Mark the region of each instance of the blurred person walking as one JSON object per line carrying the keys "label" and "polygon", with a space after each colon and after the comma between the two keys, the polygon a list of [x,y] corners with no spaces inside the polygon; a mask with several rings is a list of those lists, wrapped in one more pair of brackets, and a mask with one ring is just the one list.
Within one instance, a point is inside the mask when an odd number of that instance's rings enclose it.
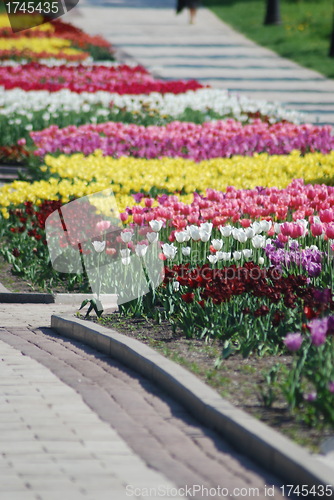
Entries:
{"label": "blurred person walking", "polygon": [[185,8],[189,9],[189,13],[190,17],[189,22],[191,24],[195,24],[196,14],[198,9],[200,5],[200,0],[177,0],[176,9],[176,13],[178,14]]}

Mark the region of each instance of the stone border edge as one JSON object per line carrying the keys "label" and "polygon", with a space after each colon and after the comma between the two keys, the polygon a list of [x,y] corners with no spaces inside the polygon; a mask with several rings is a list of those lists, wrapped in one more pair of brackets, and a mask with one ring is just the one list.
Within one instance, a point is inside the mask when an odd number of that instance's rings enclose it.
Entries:
{"label": "stone border edge", "polygon": [[17,303],[26,304],[30,303],[33,304],[40,303],[47,304],[54,303],[55,299],[52,294],[44,293],[27,293],[4,291],[0,291],[0,303]]}
{"label": "stone border edge", "polygon": [[333,479],[333,471],[324,464],[314,458],[310,453],[258,420],[237,408],[224,399],[215,391],[188,371],[137,340],[96,324],[87,326],[87,321],[68,316],[51,315],[51,327],[59,334],[83,343],[98,350],[123,363],[127,366],[143,375],[161,387],[180,403],[194,416],[202,423],[215,430],[227,440],[232,446],[287,483],[295,486],[332,485],[332,498],[334,498]]}

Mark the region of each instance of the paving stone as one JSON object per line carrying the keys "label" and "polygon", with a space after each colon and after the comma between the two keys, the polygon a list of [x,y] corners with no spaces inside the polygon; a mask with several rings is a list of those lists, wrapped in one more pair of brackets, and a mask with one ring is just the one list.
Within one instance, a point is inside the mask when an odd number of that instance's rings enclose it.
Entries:
{"label": "paving stone", "polygon": [[[19,495],[17,491],[6,491],[1,488],[0,495],[0,500],[39,500],[37,496],[36,497],[36,492],[28,491],[30,490],[23,491],[19,491]],[[58,499],[59,500],[59,496]]]}
{"label": "paving stone", "polygon": [[[25,375],[22,395],[28,388],[32,395],[38,392],[33,409],[24,403],[24,398],[14,395],[17,405],[21,400],[24,421],[29,423],[35,436],[41,435],[39,441],[43,446],[42,451],[38,450],[29,459],[35,456],[35,464],[45,454],[47,469],[52,470],[54,465],[57,476],[62,473],[68,480],[63,483],[80,484],[88,497],[97,482],[96,477],[102,477],[98,492],[104,495],[104,487],[109,484],[137,484],[142,486],[164,484],[175,485],[194,484],[199,481],[210,486],[223,476],[232,484],[235,477],[239,484],[242,476],[242,484],[257,484],[261,475],[258,468],[254,467],[253,472],[239,471],[238,458],[231,468],[230,448],[213,463],[212,459],[203,448],[195,443],[193,436],[206,434],[181,407],[149,382],[116,362],[105,357],[97,358],[95,352],[75,343],[64,342],[54,335],[52,342],[39,332],[26,329],[20,347],[23,353],[28,352],[39,358],[42,363],[47,363],[52,359],[52,370],[44,383],[38,379],[31,381]],[[45,491],[44,485],[36,482],[36,468],[29,469],[21,454],[11,453],[10,458],[17,466],[16,470],[29,479],[35,491],[40,493]],[[59,423],[72,438],[72,428],[78,440],[61,439],[61,433],[56,429],[54,439],[47,437],[54,423],[55,429]],[[69,371],[63,370],[70,362],[76,373],[80,368],[82,383],[72,379]],[[62,398],[61,383],[56,377],[65,373],[64,380],[78,391],[83,390],[82,395],[76,393],[67,385]],[[163,471],[163,476],[159,475],[136,456],[133,451],[143,456],[148,465]],[[6,335],[6,340],[18,344],[14,329]],[[92,408],[105,418],[109,423],[103,422],[93,413]],[[41,355],[44,347],[52,352],[52,357]],[[29,366],[36,362],[26,356],[21,356],[20,360],[29,359]],[[43,415],[39,420],[37,405],[41,405]],[[142,406],[137,415],[134,401]],[[96,384],[96,380],[103,380],[103,389]],[[33,350],[30,345],[32,338],[36,345]],[[218,438],[213,434],[210,438],[215,442]],[[10,355],[13,361],[15,351]],[[91,473],[87,472],[92,463]],[[92,438],[97,429],[97,437]],[[268,483],[267,472],[264,479]],[[91,369],[93,381],[89,376]],[[85,405],[85,399],[91,408]],[[94,430],[90,434],[89,426]],[[170,429],[170,441],[167,437]],[[124,497],[124,491],[118,498]],[[124,386],[127,390],[119,390]],[[125,444],[124,439],[131,445]]]}

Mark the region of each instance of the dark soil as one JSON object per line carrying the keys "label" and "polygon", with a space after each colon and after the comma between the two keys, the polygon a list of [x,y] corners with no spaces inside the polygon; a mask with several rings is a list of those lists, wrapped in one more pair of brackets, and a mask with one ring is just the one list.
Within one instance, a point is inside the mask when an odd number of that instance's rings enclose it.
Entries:
{"label": "dark soil", "polygon": [[[46,293],[50,291],[46,289],[41,287],[40,287],[25,280],[20,276],[14,273],[13,270],[12,265],[9,263],[0,255],[0,282],[9,292],[28,293]],[[69,292],[68,288],[66,284],[58,283],[56,286],[52,287],[51,293],[67,293]],[[79,289],[75,288],[69,293],[79,293]]]}
{"label": "dark soil", "polygon": [[217,341],[210,343],[197,339],[187,339],[180,332],[174,333],[170,324],[166,322],[158,324],[142,318],[130,318],[122,316],[117,312],[98,319],[91,316],[89,319],[102,325],[116,330],[121,333],[134,338],[148,345],[170,359],[182,365],[218,391],[221,395],[237,407],[247,412],[288,437],[313,452],[319,452],[319,447],[323,441],[334,434],[334,429],[330,428],[322,429],[312,429],[299,421],[296,415],[291,414],[282,395],[277,391],[276,398],[270,408],[264,405],[263,394],[268,396],[269,387],[265,382],[264,372],[268,372],[273,366],[279,363],[289,366],[291,360],[291,356],[252,356],[244,359],[240,354],[235,354],[224,360],[219,367],[215,369],[215,362],[220,355],[223,347]]}
{"label": "dark soil", "polygon": [[10,292],[18,292],[22,293],[33,292],[39,292],[42,290],[37,289],[29,283],[13,273],[11,264],[9,264],[0,254],[0,283]]}

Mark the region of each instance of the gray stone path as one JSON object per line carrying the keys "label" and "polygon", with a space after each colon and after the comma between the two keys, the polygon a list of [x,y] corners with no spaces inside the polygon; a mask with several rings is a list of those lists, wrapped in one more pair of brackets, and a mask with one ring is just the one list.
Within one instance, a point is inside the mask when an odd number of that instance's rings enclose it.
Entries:
{"label": "gray stone path", "polygon": [[[174,486],[160,474],[148,468],[141,458],[135,455],[114,429],[100,419],[82,400],[81,396],[59,379],[42,365],[4,342],[0,340],[0,381],[1,391],[0,434],[1,438],[0,471],[0,500],[23,500],[27,499],[50,500],[62,498],[70,500],[82,499],[101,500],[110,500],[111,496],[121,499],[126,498],[126,485],[134,484],[139,487],[163,485],[166,489]],[[1,338],[7,337],[11,334],[5,330],[0,330]]]}
{"label": "gray stone path", "polygon": [[[120,364],[81,344],[61,338],[50,329],[38,327],[56,305],[0,305],[0,409],[0,500],[50,500],[62,498],[66,500],[86,499],[97,500],[130,498],[136,487],[143,495],[134,498],[160,498],[158,488],[166,494],[165,498],[188,498],[182,488],[191,487],[189,498],[201,499],[209,497],[205,488],[211,488],[216,492],[223,488],[227,498],[238,498],[242,487],[248,498],[267,499],[265,487],[275,488],[275,498],[281,498],[279,487],[281,482],[236,452],[213,432],[200,425],[177,404],[151,383]],[[145,488],[152,488],[151,495],[145,496]],[[179,497],[175,488],[181,488]]]}
{"label": "gray stone path", "polygon": [[215,88],[221,88],[256,99],[277,102],[291,109],[307,113],[310,122],[334,124],[334,80],[327,79],[317,72],[303,68],[291,61],[280,57],[268,49],[260,47],[222,22],[210,10],[202,8],[198,13],[197,24],[188,25],[188,13],[175,14],[175,2],[171,0],[80,0],[79,9],[75,9],[63,19],[72,21],[87,32],[102,35],[113,44],[125,51],[138,62],[151,71],[167,79],[196,79]]}

